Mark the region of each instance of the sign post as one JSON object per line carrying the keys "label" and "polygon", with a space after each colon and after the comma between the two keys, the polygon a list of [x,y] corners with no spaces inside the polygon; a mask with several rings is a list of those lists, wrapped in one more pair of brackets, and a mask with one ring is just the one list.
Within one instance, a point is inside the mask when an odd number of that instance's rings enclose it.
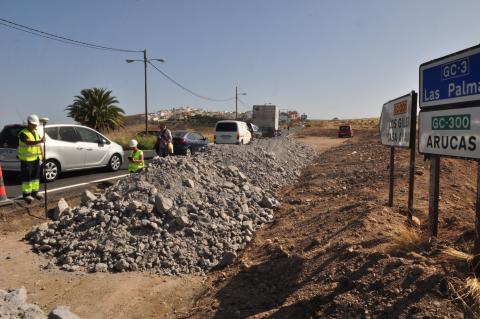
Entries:
{"label": "sign post", "polygon": [[[419,104],[421,109],[419,124],[419,152],[430,157],[429,221],[429,228],[431,236],[438,236],[438,209],[440,162],[440,156],[445,156],[480,160],[480,45],[421,64],[419,69],[420,87],[420,99]],[[480,253],[480,161],[477,166],[477,192],[474,253]]]}
{"label": "sign post", "polygon": [[390,146],[390,163],[389,186],[389,193],[388,206],[393,207],[394,189],[394,171],[395,147],[406,148],[410,148],[409,186],[408,199],[408,218],[412,220],[413,210],[413,195],[415,164],[416,127],[417,95],[413,90],[411,93],[390,101],[383,105],[380,121],[380,131],[381,141],[383,145]]}
{"label": "sign post", "polygon": [[395,149],[392,145],[390,148],[390,162],[389,169],[390,167],[389,182],[389,196],[388,205],[389,207],[393,207],[394,189],[394,163],[395,153]]}
{"label": "sign post", "polygon": [[440,156],[430,156],[430,167],[429,190],[429,231],[431,236],[437,237],[438,231],[438,214],[439,190],[440,160]]}

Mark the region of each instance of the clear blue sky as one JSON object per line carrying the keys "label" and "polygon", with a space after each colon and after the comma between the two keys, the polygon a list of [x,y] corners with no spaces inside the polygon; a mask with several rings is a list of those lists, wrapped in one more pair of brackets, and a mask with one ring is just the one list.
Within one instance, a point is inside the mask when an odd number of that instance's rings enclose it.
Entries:
{"label": "clear blue sky", "polygon": [[[164,58],[167,62],[159,67],[193,91],[215,98],[233,97],[235,85],[248,95],[241,98],[249,105],[270,102],[279,106],[307,113],[310,118],[353,118],[379,116],[382,103],[413,90],[418,90],[418,68],[421,63],[479,43],[478,24],[479,0],[452,1],[416,1],[354,0],[346,1],[296,0],[188,0],[162,1],[154,0],[120,1],[74,0],[26,1],[0,1],[0,17],[42,30],[79,40],[108,46],[140,50],[147,48],[150,57]],[[128,115],[144,111],[143,67],[141,63],[125,64],[125,59],[143,58],[141,54],[108,52],[76,47],[37,37],[0,26],[0,125],[19,121],[31,113],[49,117],[56,122],[71,122],[65,116],[64,109],[83,88],[101,87],[111,89]],[[149,72],[149,110],[189,105],[218,110],[234,110],[234,102],[215,103],[201,100],[179,89],[150,67]]]}

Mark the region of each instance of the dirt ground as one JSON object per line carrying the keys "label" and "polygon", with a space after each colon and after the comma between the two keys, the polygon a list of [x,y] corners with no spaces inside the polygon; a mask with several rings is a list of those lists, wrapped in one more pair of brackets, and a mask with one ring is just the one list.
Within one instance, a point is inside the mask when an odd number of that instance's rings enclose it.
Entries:
{"label": "dirt ground", "polygon": [[25,286],[29,293],[29,300],[38,304],[47,311],[59,304],[70,306],[73,311],[85,318],[465,318],[474,318],[473,309],[468,309],[457,296],[460,286],[471,273],[465,264],[446,262],[441,252],[448,246],[467,252],[473,248],[475,188],[475,163],[452,159],[442,160],[439,239],[430,239],[425,235],[428,215],[428,162],[418,155],[416,164],[415,213],[421,221],[421,227],[412,226],[406,219],[408,151],[397,151],[395,172],[396,186],[394,208],[386,207],[389,149],[379,145],[378,131],[374,128],[365,128],[355,132],[355,138],[338,140],[333,129],[315,129],[298,136],[299,140],[312,146],[318,153],[314,163],[305,169],[299,182],[281,190],[279,196],[282,205],[276,209],[276,220],[259,230],[251,244],[240,254],[236,263],[224,269],[217,270],[206,276],[164,277],[143,273],[95,274],[69,273],[47,267],[49,261],[32,252],[22,238],[31,225],[42,221],[38,212],[5,216],[0,223],[0,288]]}

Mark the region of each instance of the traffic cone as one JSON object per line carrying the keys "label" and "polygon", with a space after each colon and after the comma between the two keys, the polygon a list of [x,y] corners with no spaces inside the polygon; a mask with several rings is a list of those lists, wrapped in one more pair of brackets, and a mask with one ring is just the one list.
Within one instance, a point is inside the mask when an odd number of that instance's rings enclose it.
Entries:
{"label": "traffic cone", "polygon": [[0,163],[0,206],[8,204],[10,204],[12,201],[7,198],[5,186],[4,187],[3,175],[1,165]]}

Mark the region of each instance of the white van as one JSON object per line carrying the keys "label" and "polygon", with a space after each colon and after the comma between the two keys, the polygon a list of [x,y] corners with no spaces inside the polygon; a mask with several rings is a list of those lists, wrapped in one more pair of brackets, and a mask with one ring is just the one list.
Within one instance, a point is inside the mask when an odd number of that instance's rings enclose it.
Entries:
{"label": "white van", "polygon": [[217,121],[215,128],[214,142],[217,144],[248,144],[251,140],[251,134],[248,128],[247,123],[242,121],[228,120]]}

